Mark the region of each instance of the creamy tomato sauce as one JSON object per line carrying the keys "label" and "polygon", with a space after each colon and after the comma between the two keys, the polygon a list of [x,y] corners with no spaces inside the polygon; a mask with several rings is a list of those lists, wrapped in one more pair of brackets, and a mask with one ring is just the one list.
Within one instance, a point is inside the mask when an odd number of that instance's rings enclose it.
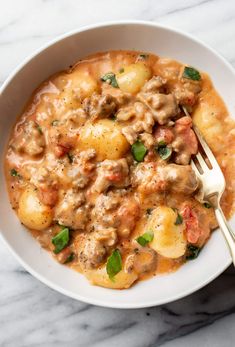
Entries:
{"label": "creamy tomato sauce", "polygon": [[[200,184],[190,165],[191,157],[198,152],[198,142],[192,127],[192,121],[198,126],[214,153],[224,173],[227,185],[222,201],[222,207],[228,219],[234,211],[234,175],[235,131],[234,122],[228,115],[226,108],[207,75],[174,60],[140,52],[124,51],[113,51],[93,55],[79,62],[69,70],[60,72],[48,79],[37,89],[15,125],[9,140],[5,165],[10,201],[20,220],[32,234],[60,263],[65,264],[83,273],[92,284],[117,289],[127,288],[137,281],[161,273],[173,272],[186,261],[196,258],[209,237],[212,230],[217,226],[212,207],[200,199]],[[185,115],[185,108],[190,115]]]}

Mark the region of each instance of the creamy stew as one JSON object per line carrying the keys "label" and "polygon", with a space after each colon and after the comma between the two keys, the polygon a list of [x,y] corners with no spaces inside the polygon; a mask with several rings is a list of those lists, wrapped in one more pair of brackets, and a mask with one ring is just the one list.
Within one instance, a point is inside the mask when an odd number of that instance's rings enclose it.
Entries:
{"label": "creamy stew", "polygon": [[234,210],[234,175],[235,131],[234,122],[229,118],[224,103],[216,92],[208,76],[194,68],[170,59],[140,52],[128,51],[112,51],[93,55],[80,61],[68,70],[52,76],[37,89],[13,129],[6,154],[6,176],[11,204],[21,221],[44,248],[51,252],[56,260],[81,272],[95,285],[118,289],[128,288],[136,281],[175,270],[186,261],[196,258],[207,241],[212,230],[217,226],[212,206],[199,198],[201,186],[190,165],[191,157],[198,152],[198,142],[192,127],[192,121],[199,127],[212,149],[223,170],[227,184],[221,205],[228,218]]}

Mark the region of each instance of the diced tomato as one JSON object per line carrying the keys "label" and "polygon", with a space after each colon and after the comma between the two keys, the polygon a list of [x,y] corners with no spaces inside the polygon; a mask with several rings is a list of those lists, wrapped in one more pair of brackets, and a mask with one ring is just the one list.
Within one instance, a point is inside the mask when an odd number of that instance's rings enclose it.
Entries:
{"label": "diced tomato", "polygon": [[176,136],[179,136],[184,139],[183,140],[187,147],[189,152],[192,154],[196,154],[198,150],[198,141],[194,132],[191,128],[192,126],[192,121],[191,117],[187,116],[186,116],[179,119],[175,122],[175,128]]}
{"label": "diced tomato", "polygon": [[186,226],[186,230],[187,240],[188,242],[194,244],[198,242],[199,238],[203,232],[199,225],[199,222],[197,214],[188,206],[186,206],[181,212],[182,215]]}
{"label": "diced tomato", "polygon": [[187,95],[182,99],[181,104],[185,105],[192,106],[196,103],[197,99],[197,95],[196,95],[193,93],[187,93],[189,94],[185,94]]}
{"label": "diced tomato", "polygon": [[179,119],[175,122],[175,125],[178,126],[179,130],[181,129],[180,126],[182,127],[182,130],[184,130],[184,127],[192,127],[192,120],[190,116],[185,116]]}
{"label": "diced tomato", "polygon": [[53,149],[55,154],[57,158],[59,158],[63,156],[68,153],[71,148],[71,146],[67,145],[61,145],[60,144],[56,145]]}
{"label": "diced tomato", "polygon": [[136,223],[139,218],[140,208],[139,204],[133,199],[127,199],[127,200],[123,202],[123,203],[120,207],[117,212],[117,215],[120,221],[120,228],[127,228],[131,231],[134,227]]}
{"label": "diced tomato", "polygon": [[71,250],[70,247],[67,247],[63,249],[60,253],[56,255],[57,260],[61,263],[64,264],[71,254]]}
{"label": "diced tomato", "polygon": [[111,173],[107,175],[105,175],[105,179],[106,178],[110,181],[114,182],[118,182],[122,180],[123,176],[122,172],[118,172],[114,173]]}
{"label": "diced tomato", "polygon": [[55,187],[42,187],[44,188],[39,188],[38,193],[39,200],[45,205],[51,206],[51,207],[55,205],[57,201],[58,197],[58,189]]}
{"label": "diced tomato", "polygon": [[144,158],[144,162],[148,163],[153,161],[154,159],[155,161],[156,155],[156,151],[152,149],[150,149],[147,153],[145,157]]}
{"label": "diced tomato", "polygon": [[171,143],[173,141],[174,137],[173,131],[167,127],[165,126],[158,126],[156,130],[154,131],[153,135],[157,141],[157,142],[162,141],[163,141],[167,144]]}

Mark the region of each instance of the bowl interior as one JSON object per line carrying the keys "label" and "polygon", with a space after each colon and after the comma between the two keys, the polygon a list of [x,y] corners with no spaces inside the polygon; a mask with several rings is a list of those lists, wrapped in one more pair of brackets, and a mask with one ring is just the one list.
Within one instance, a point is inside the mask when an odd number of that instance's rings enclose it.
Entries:
{"label": "bowl interior", "polygon": [[[2,163],[7,139],[17,116],[20,112],[33,91],[40,83],[54,73],[67,68],[81,58],[95,52],[108,50],[127,49],[141,50],[172,58],[189,64],[207,72],[211,77],[216,88],[226,103],[231,115],[235,109],[235,99],[233,93],[235,89],[235,74],[231,67],[219,56],[215,52],[191,37],[170,29],[148,23],[124,23],[108,24],[87,28],[65,36],[37,53],[15,71],[2,88],[0,96],[0,150]],[[7,194],[2,165],[0,176],[0,227],[3,237],[15,255],[24,267],[35,276],[51,287],[67,295],[80,300],[98,305],[122,308],[134,308],[151,306],[168,302],[184,296],[200,288],[221,273],[231,262],[225,242],[219,230],[214,232],[210,240],[202,251],[199,258],[182,266],[177,272],[166,275],[154,277],[150,280],[139,283],[128,290],[117,291],[91,286],[83,276],[55,262],[47,252],[43,250],[20,223],[10,206]],[[231,225],[235,228],[235,217],[231,221]]]}

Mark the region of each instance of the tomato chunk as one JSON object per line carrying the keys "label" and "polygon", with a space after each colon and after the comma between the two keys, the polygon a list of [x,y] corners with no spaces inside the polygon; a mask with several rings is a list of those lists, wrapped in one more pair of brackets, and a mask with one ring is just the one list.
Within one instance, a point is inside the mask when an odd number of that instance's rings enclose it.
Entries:
{"label": "tomato chunk", "polygon": [[173,141],[174,137],[173,131],[167,127],[165,126],[158,126],[153,135],[157,141],[158,142],[163,141],[167,144],[171,143]]}
{"label": "tomato chunk", "polygon": [[58,199],[58,191],[57,187],[52,187],[48,186],[46,187],[39,187],[38,192],[38,196],[40,201],[45,205],[47,205],[53,207],[56,203]]}
{"label": "tomato chunk", "polygon": [[53,148],[54,150],[54,152],[57,158],[60,158],[69,152],[71,148],[71,146],[67,145],[57,145]]}
{"label": "tomato chunk", "polygon": [[105,175],[105,179],[106,177],[109,181],[114,182],[119,182],[123,179],[123,175],[122,172],[113,172],[115,173],[111,173],[107,175]]}
{"label": "tomato chunk", "polygon": [[200,237],[203,232],[199,225],[199,222],[197,214],[188,206],[186,206],[181,212],[182,215],[185,223],[186,225],[186,232],[187,240],[189,243],[196,244],[198,241]]}

